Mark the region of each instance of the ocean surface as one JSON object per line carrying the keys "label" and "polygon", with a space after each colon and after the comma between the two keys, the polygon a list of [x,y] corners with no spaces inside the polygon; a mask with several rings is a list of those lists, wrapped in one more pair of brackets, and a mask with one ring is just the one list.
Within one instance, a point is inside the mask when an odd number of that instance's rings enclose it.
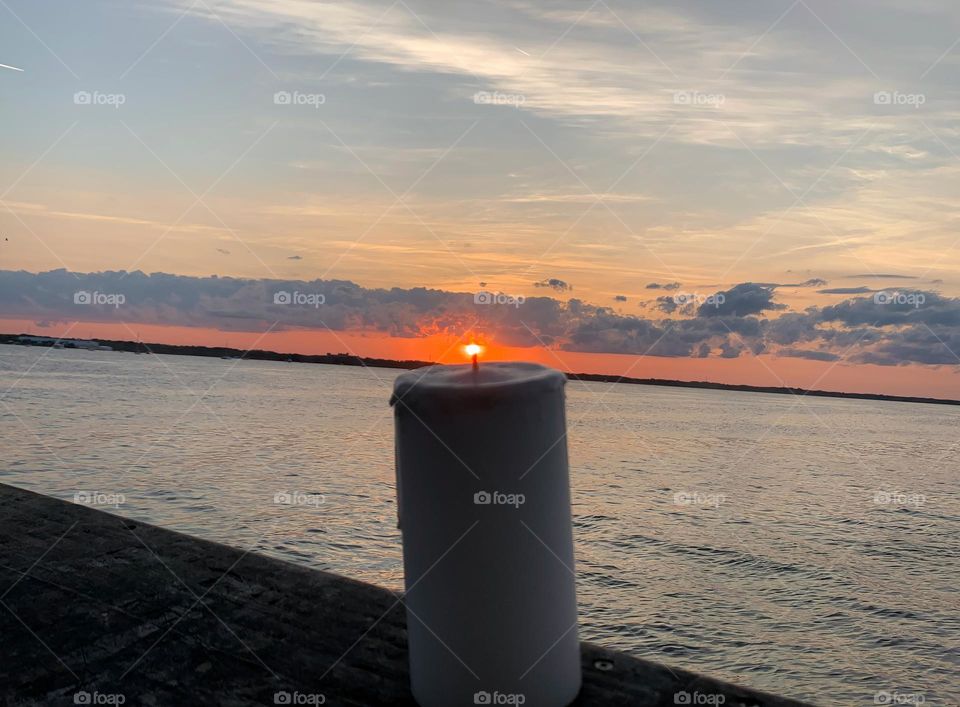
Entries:
{"label": "ocean surface", "polygon": [[[568,384],[568,415],[581,637],[661,662],[823,705],[900,704],[960,704],[960,407],[596,383]],[[391,410],[387,403],[396,370],[0,346],[0,481],[72,501],[93,500],[114,513],[401,590],[401,545],[396,523]],[[301,494],[298,506],[275,502],[277,494]]]}

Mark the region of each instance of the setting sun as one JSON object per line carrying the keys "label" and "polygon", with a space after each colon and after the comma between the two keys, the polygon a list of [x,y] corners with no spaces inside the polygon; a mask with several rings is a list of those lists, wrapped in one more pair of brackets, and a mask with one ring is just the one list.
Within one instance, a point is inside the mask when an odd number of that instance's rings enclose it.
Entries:
{"label": "setting sun", "polygon": [[467,356],[472,358],[480,355],[483,351],[483,347],[478,344],[474,343],[470,343],[465,346],[464,349]]}

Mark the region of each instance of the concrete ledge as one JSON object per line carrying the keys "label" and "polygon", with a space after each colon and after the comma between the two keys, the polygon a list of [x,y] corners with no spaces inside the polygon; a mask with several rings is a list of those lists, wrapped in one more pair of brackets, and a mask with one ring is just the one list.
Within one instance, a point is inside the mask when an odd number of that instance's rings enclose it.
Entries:
{"label": "concrete ledge", "polygon": [[[162,705],[274,705],[276,693],[324,696],[326,705],[412,705],[407,672],[405,613],[399,596],[385,589],[232,548],[5,485],[0,485],[0,672],[0,703],[11,705],[74,705],[89,697],[89,704]],[[723,707],[788,707],[802,703],[745,689],[583,643],[584,683],[576,705],[673,706],[679,692],[724,695]]]}

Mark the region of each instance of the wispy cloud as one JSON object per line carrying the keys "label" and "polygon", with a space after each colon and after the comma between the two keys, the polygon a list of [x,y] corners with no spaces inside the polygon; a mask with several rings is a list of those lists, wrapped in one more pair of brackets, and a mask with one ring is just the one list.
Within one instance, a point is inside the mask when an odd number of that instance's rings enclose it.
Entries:
{"label": "wispy cloud", "polygon": [[[385,5],[355,0],[323,5],[295,0],[224,0],[211,5],[219,16],[282,52],[327,54],[339,67],[357,61],[460,78],[459,88],[450,87],[451,97],[469,102],[477,89],[489,89],[523,97],[522,109],[591,124],[593,130],[656,136],[672,121],[679,120],[673,140],[730,145],[737,143],[729,125],[753,145],[842,145],[879,114],[890,129],[887,140],[877,140],[875,149],[893,150],[895,130],[914,118],[901,112],[883,112],[874,100],[874,93],[887,88],[871,68],[890,69],[876,40],[856,53],[833,27],[856,32],[856,39],[868,39],[853,20],[870,7],[858,1],[831,14],[825,29],[801,2],[777,22],[785,8],[747,9],[720,14],[701,4],[656,3],[640,8],[600,2],[585,12],[581,4],[542,8],[529,3],[488,3],[467,14],[450,12],[438,6],[420,3]],[[920,84],[920,74],[937,56],[911,35],[896,34],[896,13],[878,19],[887,40],[917,55],[914,88]],[[957,112],[956,101],[927,108],[926,119],[946,119]],[[918,158],[921,154],[899,147],[902,155]],[[595,122],[600,116],[615,120],[601,126]],[[945,6],[937,7],[940,15],[951,14]],[[192,12],[206,14],[200,5]]]}

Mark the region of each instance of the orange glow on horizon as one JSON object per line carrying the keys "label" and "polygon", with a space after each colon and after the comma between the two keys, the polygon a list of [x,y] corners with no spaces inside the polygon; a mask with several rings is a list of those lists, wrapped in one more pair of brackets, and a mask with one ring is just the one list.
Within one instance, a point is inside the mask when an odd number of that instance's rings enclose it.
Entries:
{"label": "orange glow on horizon", "polygon": [[482,343],[441,333],[421,338],[391,337],[381,334],[316,330],[286,330],[267,333],[231,332],[207,328],[144,324],[129,325],[88,322],[63,322],[41,326],[31,320],[0,320],[0,331],[15,334],[24,333],[72,338],[136,340],[152,343],[259,349],[288,353],[319,354],[340,352],[376,358],[462,364],[467,344],[474,343],[481,346],[485,361],[519,360],[540,363],[563,371],[739,384],[775,386],[784,385],[842,391],[960,399],[960,371],[943,367],[906,366],[886,367],[869,364],[847,365],[782,357],[744,355],[735,359],[703,359],[588,353],[541,347],[514,347],[481,339]]}

